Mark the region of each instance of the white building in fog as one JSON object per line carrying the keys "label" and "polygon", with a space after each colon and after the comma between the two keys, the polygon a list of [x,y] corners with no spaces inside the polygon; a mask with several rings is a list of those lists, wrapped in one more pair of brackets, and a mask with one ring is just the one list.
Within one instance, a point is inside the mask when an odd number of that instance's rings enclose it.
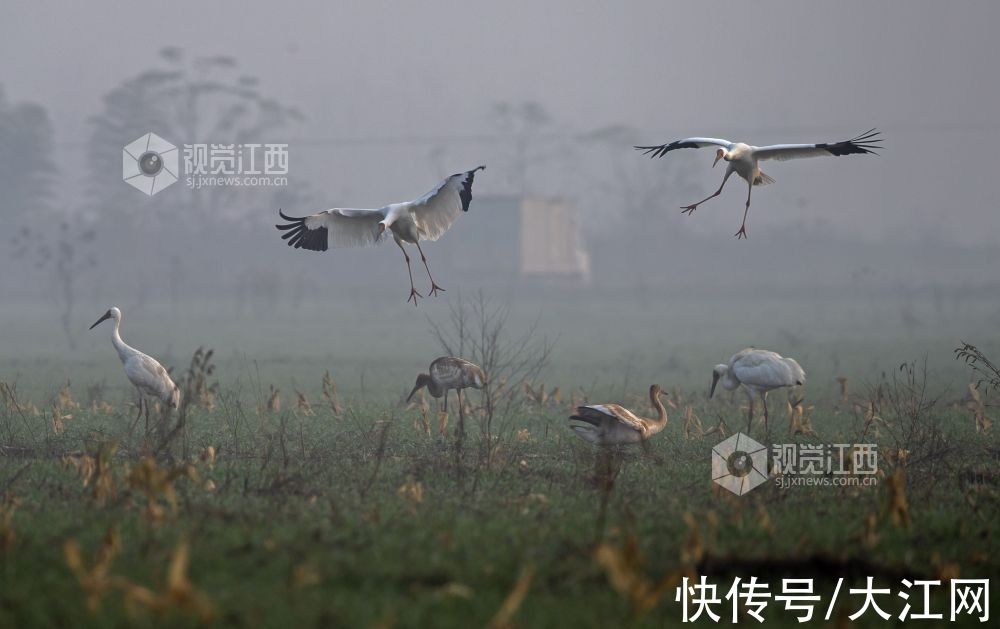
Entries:
{"label": "white building in fog", "polygon": [[439,241],[436,248],[451,259],[451,266],[457,271],[474,274],[483,281],[519,279],[564,284],[587,284],[590,280],[590,260],[575,206],[563,199],[507,196],[488,196],[474,199],[468,215],[455,222],[447,236]]}

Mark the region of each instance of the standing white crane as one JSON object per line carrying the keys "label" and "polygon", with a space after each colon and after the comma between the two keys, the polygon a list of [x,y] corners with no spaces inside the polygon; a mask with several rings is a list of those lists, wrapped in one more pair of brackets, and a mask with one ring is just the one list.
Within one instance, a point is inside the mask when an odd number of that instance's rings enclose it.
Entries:
{"label": "standing white crane", "polygon": [[699,205],[719,195],[729,177],[735,172],[748,183],[748,192],[743,220],[740,230],[735,234],[737,238],[746,238],[746,222],[753,186],[773,183],[774,179],[761,171],[757,162],[770,159],[783,160],[823,156],[838,156],[856,154],[876,154],[875,149],[883,148],[879,144],[883,140],[874,128],[850,140],[815,144],[784,144],[759,147],[718,138],[694,137],[655,146],[634,146],[651,157],[661,157],[671,151],[684,148],[700,148],[710,146],[718,146],[713,168],[721,158],[729,163],[726,172],[718,190],[701,201],[681,208],[683,213],[692,214]]}
{"label": "standing white crane", "polygon": [[754,394],[761,398],[764,408],[765,430],[767,430],[768,412],[766,397],[768,392],[778,388],[804,385],[806,373],[794,359],[784,357],[772,351],[751,348],[747,348],[733,355],[728,364],[717,364],[713,370],[713,380],[709,397],[713,397],[717,384],[721,382],[724,389],[732,391],[736,389],[742,384],[749,400],[748,427],[749,434],[753,418],[754,404]]}
{"label": "standing white crane", "polygon": [[406,242],[416,245],[431,282],[430,295],[445,290],[434,282],[420,244],[421,240],[436,241],[451,225],[461,212],[467,212],[472,198],[472,186],[475,174],[486,166],[480,166],[471,170],[448,177],[429,192],[416,200],[388,205],[378,209],[352,209],[336,208],[299,218],[286,216],[279,209],[279,216],[290,223],[276,225],[277,229],[288,232],[281,236],[289,246],[315,251],[325,251],[330,247],[361,247],[378,245],[387,229],[391,231],[394,240],[403,253],[411,285],[410,298],[416,307],[418,297],[423,297],[414,287],[409,256],[402,243]]}
{"label": "standing white crane", "polygon": [[125,375],[139,393],[139,409],[135,422],[141,416],[145,400],[147,427],[149,418],[149,402],[147,397],[152,397],[172,408],[178,408],[180,401],[180,391],[163,366],[153,358],[126,344],[122,339],[119,332],[122,314],[119,308],[113,306],[89,328],[92,329],[107,319],[114,319],[114,325],[111,336],[112,343],[122,362]]}
{"label": "standing white crane", "polygon": [[422,373],[418,375],[415,385],[406,399],[408,403],[421,388],[426,387],[431,396],[437,399],[444,397],[444,411],[447,412],[447,399],[449,390],[456,390],[459,404],[459,423],[458,428],[459,434],[464,433],[464,408],[461,391],[465,388],[483,389],[487,383],[487,376],[481,367],[465,359],[449,356],[436,358],[429,366],[428,373]]}
{"label": "standing white crane", "polygon": [[606,446],[643,442],[664,429],[668,421],[666,409],[659,398],[662,393],[661,386],[654,384],[650,386],[649,395],[651,405],[658,413],[657,418],[653,419],[639,417],[629,410],[617,404],[610,404],[579,406],[576,414],[569,419],[584,422],[585,425],[569,425],[580,438],[597,445]]}

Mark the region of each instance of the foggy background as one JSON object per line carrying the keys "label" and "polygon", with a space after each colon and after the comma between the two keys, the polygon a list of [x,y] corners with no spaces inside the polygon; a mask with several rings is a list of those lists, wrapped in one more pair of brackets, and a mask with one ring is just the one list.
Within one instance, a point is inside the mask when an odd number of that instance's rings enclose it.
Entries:
{"label": "foggy background", "polygon": [[[845,2],[820,6],[787,3],[509,2],[484,5],[437,1],[418,3],[368,2],[246,6],[243,2],[140,4],[97,2],[78,7],[52,3],[6,2],[0,16],[0,261],[0,359],[16,374],[53,355],[72,367],[48,366],[55,378],[83,369],[116,370],[104,330],[85,331],[112,303],[124,309],[123,337],[143,350],[181,362],[201,343],[246,360],[343,360],[363,364],[425,364],[438,350],[426,333],[428,319],[445,317],[449,300],[481,290],[558,341],[554,360],[565,372],[612,378],[637,355],[639,379],[677,368],[676,377],[702,380],[701,358],[677,361],[670,354],[694,347],[717,362],[751,343],[798,356],[811,351],[831,374],[844,368],[828,349],[898,343],[901,350],[864,359],[871,372],[928,354],[944,366],[959,339],[995,347],[1000,313],[995,148],[998,144],[995,29],[1000,13],[996,3]],[[311,253],[287,249],[274,228],[279,207],[297,216],[332,207],[374,207],[423,195],[443,177],[481,164],[470,212],[425,253],[446,296],[407,305],[405,268],[396,247]],[[289,183],[286,187],[187,189],[182,181],[150,198],[121,182],[121,147],[151,130],[174,143],[289,143]],[[766,163],[777,184],[754,190],[746,241],[735,241],[747,188],[738,180],[689,218],[678,209],[713,192],[724,174],[709,151],[682,151],[651,161],[630,148],[699,134],[761,144],[845,140],[876,125],[886,137],[883,155]],[[496,238],[496,229],[523,199],[560,203],[573,226],[552,233],[552,241],[578,243],[586,274],[524,274],[522,243]],[[426,293],[427,278],[415,257],[416,288]]]}

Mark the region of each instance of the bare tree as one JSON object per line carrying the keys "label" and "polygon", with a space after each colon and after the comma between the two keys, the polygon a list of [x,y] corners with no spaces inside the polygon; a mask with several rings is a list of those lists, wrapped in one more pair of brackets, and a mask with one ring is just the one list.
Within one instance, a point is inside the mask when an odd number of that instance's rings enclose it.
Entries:
{"label": "bare tree", "polygon": [[[256,78],[240,72],[236,58],[223,55],[187,58],[179,48],[170,47],[160,50],[161,65],[130,78],[104,96],[104,111],[91,119],[92,129],[89,151],[92,187],[89,191],[90,203],[96,208],[130,208],[136,191],[121,185],[121,151],[123,146],[151,131],[173,142],[207,142],[241,144],[260,142],[263,136],[302,120],[301,112],[264,95]],[[238,186],[220,186],[190,191],[181,198],[178,191],[148,199],[154,209],[171,206],[171,222],[185,217],[176,215],[176,208],[188,209],[191,220],[203,221],[209,214],[204,210],[237,207],[240,195],[251,194],[248,189]]]}
{"label": "bare tree", "polygon": [[987,391],[991,390],[995,391],[1000,390],[1000,370],[980,349],[973,345],[963,342],[961,347],[954,349],[957,360],[963,360],[966,364],[970,366],[977,377],[976,388],[980,387],[984,382],[987,386]]}
{"label": "bare tree", "polygon": [[496,304],[479,291],[472,299],[459,294],[457,301],[450,303],[448,321],[441,323],[430,320],[430,329],[444,351],[449,355],[465,358],[481,366],[486,373],[488,382],[483,391],[482,432],[488,444],[494,438],[494,418],[506,418],[524,399],[522,392],[525,384],[536,380],[549,361],[554,343],[539,335],[537,321],[528,326],[522,334],[513,334],[509,329],[510,310],[508,304]]}
{"label": "bare tree", "polygon": [[51,209],[54,197],[53,185],[56,172],[53,159],[53,130],[46,110],[39,105],[28,103],[14,105],[8,102],[1,86],[0,89],[0,189],[4,190],[0,201],[1,215],[21,218],[14,224],[22,224],[35,213]]}
{"label": "bare tree", "polygon": [[39,228],[22,227],[13,239],[15,259],[33,260],[36,268],[48,270],[51,274],[51,284],[55,290],[46,291],[47,296],[55,302],[60,312],[60,321],[71,350],[75,350],[77,326],[73,325],[73,314],[78,295],[77,290],[82,274],[96,266],[96,257],[94,249],[95,231],[89,228],[78,218],[67,217],[59,221],[58,229],[49,228],[43,231]]}

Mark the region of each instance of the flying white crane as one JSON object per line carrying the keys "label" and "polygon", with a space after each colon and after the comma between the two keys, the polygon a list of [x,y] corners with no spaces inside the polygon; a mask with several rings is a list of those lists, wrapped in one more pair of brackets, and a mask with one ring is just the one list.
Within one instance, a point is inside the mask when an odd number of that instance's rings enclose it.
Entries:
{"label": "flying white crane", "polygon": [[655,384],[650,386],[649,395],[651,404],[659,415],[654,419],[639,417],[629,410],[617,404],[590,405],[577,407],[577,414],[569,418],[586,424],[569,425],[579,437],[593,444],[604,446],[636,443],[645,441],[665,428],[668,421],[667,412],[659,397],[662,393],[661,387]]}
{"label": "flying white crane", "polygon": [[480,166],[472,170],[450,176],[425,195],[413,201],[391,204],[379,209],[350,209],[336,208],[299,218],[286,216],[279,209],[279,216],[290,223],[276,225],[277,229],[288,232],[281,236],[289,246],[315,251],[325,251],[330,247],[361,247],[378,245],[387,229],[391,231],[394,240],[404,254],[411,286],[410,297],[416,307],[418,297],[423,297],[414,287],[409,256],[402,243],[415,243],[432,284],[430,294],[445,290],[434,282],[420,244],[421,240],[436,241],[451,225],[461,212],[467,212],[472,198],[472,186],[475,174],[486,166]]}
{"label": "flying white crane", "polygon": [[874,128],[850,140],[815,144],[784,144],[759,147],[718,138],[693,137],[656,146],[634,146],[651,157],[661,157],[676,149],[718,146],[713,168],[721,158],[729,163],[723,179],[718,190],[701,201],[681,208],[683,213],[692,214],[699,205],[719,195],[729,177],[735,172],[748,183],[748,192],[743,220],[740,230],[735,234],[737,238],[746,238],[746,222],[753,186],[773,183],[774,179],[761,171],[757,162],[770,159],[783,160],[824,156],[838,156],[856,154],[876,154],[875,149],[881,148],[882,138]]}
{"label": "flying white crane", "polygon": [[803,385],[805,381],[805,372],[794,359],[784,357],[772,351],[751,348],[747,348],[733,355],[728,364],[719,364],[714,367],[710,398],[714,395],[715,387],[719,382],[727,390],[735,390],[742,384],[749,400],[748,434],[753,419],[754,401],[754,393],[762,399],[764,409],[765,429],[767,431],[768,411],[766,397],[768,392],[777,388]]}
{"label": "flying white crane", "polygon": [[176,408],[180,401],[180,391],[163,366],[153,358],[126,344],[122,339],[119,333],[122,314],[119,308],[113,306],[89,328],[92,329],[107,319],[114,319],[114,325],[111,336],[112,343],[122,362],[125,374],[128,379],[137,390],[139,395],[139,411],[136,417],[136,422],[142,413],[143,404],[145,400],[147,424],[149,417],[149,402],[147,397],[153,397],[172,408]]}

